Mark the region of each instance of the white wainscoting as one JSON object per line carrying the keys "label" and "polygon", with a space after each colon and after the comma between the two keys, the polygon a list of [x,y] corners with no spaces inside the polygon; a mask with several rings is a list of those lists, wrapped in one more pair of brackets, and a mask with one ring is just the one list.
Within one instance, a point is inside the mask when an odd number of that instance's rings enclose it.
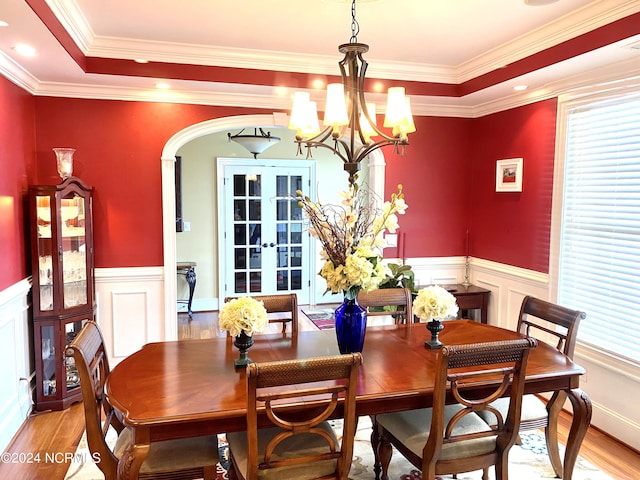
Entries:
{"label": "white wainscoting", "polygon": [[165,319],[163,298],[164,280],[164,269],[160,267],[133,267],[121,268],[95,269],[97,307],[97,320],[100,326],[107,346],[110,363],[113,366],[142,347],[146,343],[174,339],[166,338],[165,329],[166,323],[177,319]]}
{"label": "white wainscoting", "polygon": [[4,451],[31,411],[33,395],[31,389],[32,372],[36,368],[30,364],[31,334],[29,322],[29,306],[28,295],[31,288],[30,280],[25,279],[0,292],[0,452]]}

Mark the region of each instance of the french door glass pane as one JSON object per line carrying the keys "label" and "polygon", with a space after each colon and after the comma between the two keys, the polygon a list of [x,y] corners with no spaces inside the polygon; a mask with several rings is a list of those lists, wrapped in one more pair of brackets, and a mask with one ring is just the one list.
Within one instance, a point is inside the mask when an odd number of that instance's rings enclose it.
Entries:
{"label": "french door glass pane", "polygon": [[260,246],[262,234],[262,201],[259,197],[262,189],[261,185],[262,177],[258,175],[253,179],[244,174],[234,174],[233,178],[234,232],[234,293],[262,292],[260,272],[255,271],[262,268],[262,250]]}

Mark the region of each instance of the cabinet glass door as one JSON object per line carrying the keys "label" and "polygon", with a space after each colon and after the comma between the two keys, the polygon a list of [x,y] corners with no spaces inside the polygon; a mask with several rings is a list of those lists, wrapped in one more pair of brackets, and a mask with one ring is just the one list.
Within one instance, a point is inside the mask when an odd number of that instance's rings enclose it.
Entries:
{"label": "cabinet glass door", "polygon": [[[78,371],[73,358],[64,356],[64,363],[66,378],[66,390],[68,391],[80,387],[80,380]],[[80,331],[84,324],[90,319],[86,318],[81,320],[75,320],[65,324],[64,327],[65,341],[66,345],[69,345]]]}
{"label": "cabinet glass door", "polygon": [[57,344],[54,326],[52,325],[43,325],[40,329],[42,360],[42,391],[44,396],[56,396],[57,392],[56,371],[56,353],[60,354],[60,352],[56,352],[56,344]]}
{"label": "cabinet glass door", "polygon": [[40,311],[49,311],[53,310],[53,294],[54,276],[52,256],[56,249],[52,242],[52,214],[50,197],[46,195],[42,196],[36,196],[37,226],[37,251],[39,266],[39,292],[33,292],[39,296]]}
{"label": "cabinet glass door", "polygon": [[74,194],[61,199],[60,213],[61,219],[61,260],[63,277],[63,301],[65,309],[87,304],[87,254],[85,230],[85,198]]}

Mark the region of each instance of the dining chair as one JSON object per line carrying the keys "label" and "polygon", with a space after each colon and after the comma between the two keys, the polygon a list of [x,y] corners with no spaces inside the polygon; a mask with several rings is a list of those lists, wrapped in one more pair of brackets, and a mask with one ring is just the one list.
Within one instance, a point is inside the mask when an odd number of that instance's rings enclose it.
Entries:
{"label": "dining chair", "polygon": [[[282,323],[282,334],[285,335],[287,324],[291,322],[291,328],[292,336],[297,336],[298,332],[298,307],[297,296],[294,292],[289,294],[261,295],[251,295],[252,298],[262,302],[269,316],[269,323]],[[225,303],[237,297],[226,297],[224,300]],[[282,315],[270,315],[273,314],[288,314],[284,316]]]}
{"label": "dining chair", "polygon": [[[516,330],[524,335],[536,337],[540,341],[545,341],[564,353],[568,357],[573,360],[574,353],[580,321],[586,317],[585,312],[574,310],[527,295],[522,302]],[[557,425],[549,424],[549,409],[553,408],[557,414],[562,408],[566,399],[566,393],[562,391],[555,391],[548,402],[533,394],[524,396],[519,431],[537,430],[544,427],[548,454],[555,473],[561,479],[563,474],[563,468],[559,450]],[[502,411],[506,409],[506,399],[500,399],[495,402],[494,406]],[[491,417],[484,416],[485,421],[492,421]]]}
{"label": "dining chair", "polygon": [[[79,375],[84,407],[87,442],[93,459],[99,459],[95,464],[103,473],[106,480],[116,480],[119,459],[124,453],[131,440],[131,433],[115,415],[115,411],[104,396],[104,384],[110,372],[109,364],[102,334],[96,321],[87,321],[79,333],[66,348],[66,356],[74,359]],[[199,479],[212,480],[216,478],[216,465],[219,460],[217,434],[183,439],[152,442],[147,456],[140,469],[139,479]],[[105,438],[110,426],[119,434],[117,440],[112,450]]]}
{"label": "dining chair", "polygon": [[[373,441],[374,448],[378,447],[378,456],[382,469],[382,479],[386,480],[393,446],[415,466],[421,470],[423,479],[434,480],[436,475],[455,474],[483,469],[495,465],[496,480],[508,479],[508,453],[516,439],[518,428],[526,367],[529,351],[538,344],[534,338],[521,338],[516,340],[445,346],[440,350],[436,368],[432,407],[384,414],[376,416],[374,426],[377,430],[377,441]],[[508,394],[509,403],[508,413],[504,416],[490,405],[495,399]],[[491,427],[478,416],[476,412],[487,409],[497,418],[496,426]],[[465,386],[480,382],[487,385],[482,392],[465,395]],[[457,403],[445,405],[448,396]]]}
{"label": "dining chair", "polygon": [[[362,307],[367,309],[367,315],[370,316],[380,315],[391,316],[395,319],[396,324],[403,323],[407,323],[407,318],[412,318],[412,298],[411,291],[407,288],[387,288],[383,289],[376,289],[369,291],[359,291],[357,301]],[[378,309],[372,310],[371,307],[394,307],[393,310]]]}
{"label": "dining chair", "polygon": [[[355,398],[359,367],[362,363],[361,353],[282,361],[249,364],[246,371],[247,385],[247,432],[227,433],[230,456],[230,479],[255,480],[283,480],[332,479],[347,480],[352,460],[356,423]],[[343,419],[341,442],[328,420],[340,414]]]}

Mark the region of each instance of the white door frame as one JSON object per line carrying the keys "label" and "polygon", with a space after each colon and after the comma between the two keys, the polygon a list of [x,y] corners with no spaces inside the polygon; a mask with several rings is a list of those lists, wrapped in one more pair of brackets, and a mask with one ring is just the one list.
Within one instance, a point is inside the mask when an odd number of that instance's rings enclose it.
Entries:
{"label": "white door frame", "polygon": [[[164,324],[165,340],[177,340],[178,336],[177,313],[177,289],[175,211],[175,158],[178,151],[182,146],[199,137],[222,131],[256,127],[287,127],[289,118],[287,114],[278,112],[272,114],[232,116],[201,122],[187,127],[173,135],[164,146],[161,156],[162,205],[163,211],[164,303]],[[369,154],[369,184],[378,199],[384,198],[384,184],[385,162],[381,148]]]}
{"label": "white door frame", "polygon": [[[218,181],[224,177],[228,167],[244,167],[243,172],[260,172],[260,168],[269,171],[273,168],[281,168],[280,172],[287,171],[291,168],[306,171],[306,184],[303,188],[306,194],[312,198],[316,196],[315,187],[316,183],[315,170],[315,162],[310,160],[244,159],[218,157],[216,163],[217,177]],[[219,259],[218,266],[219,275],[218,280],[218,298],[221,299],[230,294],[225,291],[225,282],[222,277],[228,273],[231,268],[228,261],[231,257],[226,254],[228,243],[220,239],[219,232],[223,232],[227,226],[227,215],[234,210],[228,204],[227,190],[219,186],[217,199],[218,211],[225,209],[226,214],[218,215],[217,223],[218,241],[218,255]],[[302,241],[304,255],[303,270],[303,283],[306,294],[302,296],[302,304],[308,303],[308,299],[314,299],[310,283],[310,272],[315,271],[315,261],[316,256],[315,243],[307,239]],[[272,237],[266,236],[263,228],[263,239],[276,238],[275,230]],[[265,218],[265,209],[262,209],[263,221]],[[300,302],[300,296],[303,292],[298,292]]]}

